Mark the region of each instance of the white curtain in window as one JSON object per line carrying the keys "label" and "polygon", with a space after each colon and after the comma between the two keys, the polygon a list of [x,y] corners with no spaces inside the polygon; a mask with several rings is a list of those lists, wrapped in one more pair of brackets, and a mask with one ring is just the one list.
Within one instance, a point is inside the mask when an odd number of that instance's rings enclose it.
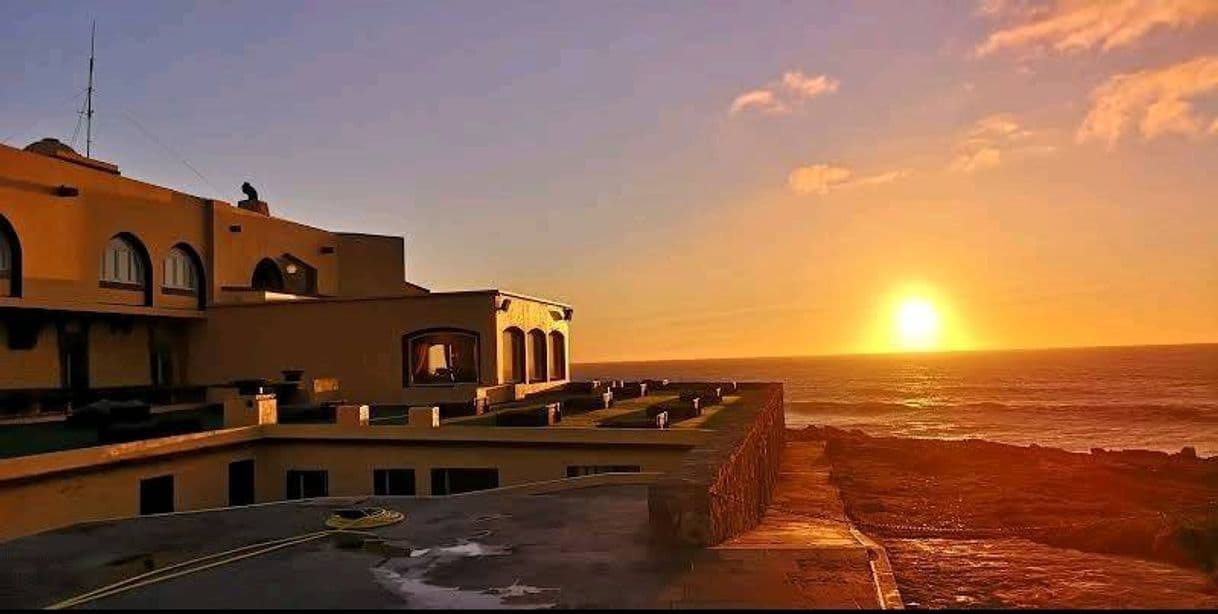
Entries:
{"label": "white curtain in window", "polygon": [[100,277],[102,281],[142,286],[144,285],[144,277],[143,264],[135,247],[126,240],[120,237],[114,237],[108,244],[102,260]]}
{"label": "white curtain in window", "polygon": [[185,250],[175,247],[169,252],[164,261],[164,287],[183,290],[198,290],[198,275],[193,260]]}

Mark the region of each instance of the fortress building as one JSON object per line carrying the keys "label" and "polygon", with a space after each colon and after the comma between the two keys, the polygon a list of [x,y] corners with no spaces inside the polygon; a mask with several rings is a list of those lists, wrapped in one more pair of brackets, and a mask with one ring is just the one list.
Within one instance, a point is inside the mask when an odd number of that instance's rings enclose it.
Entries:
{"label": "fortress building", "polygon": [[557,302],[494,289],[435,293],[405,280],[404,240],[400,237],[327,231],[276,217],[266,203],[251,197],[234,205],[126,178],[115,165],[82,156],[55,139],[43,139],[21,150],[0,145],[0,406],[9,411],[36,408],[55,410],[100,399],[138,399],[156,403],[201,402],[207,387],[244,380],[297,381],[319,393],[336,381],[343,397],[366,404],[428,404],[474,408],[558,386],[567,380],[572,307]]}

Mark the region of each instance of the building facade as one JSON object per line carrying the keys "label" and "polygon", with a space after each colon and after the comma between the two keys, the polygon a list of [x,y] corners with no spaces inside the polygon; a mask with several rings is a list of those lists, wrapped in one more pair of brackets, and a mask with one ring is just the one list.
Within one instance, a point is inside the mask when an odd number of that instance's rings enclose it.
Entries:
{"label": "building facade", "polygon": [[338,380],[343,396],[354,402],[396,404],[504,399],[563,383],[569,378],[570,305],[497,290],[436,293],[405,281],[404,242],[400,237],[333,232],[274,217],[260,200],[228,204],[125,178],[116,166],[81,156],[60,142],[46,138],[21,150],[0,145],[0,407],[11,411],[34,407],[50,409],[100,398],[144,398],[158,403],[194,399],[205,388],[248,379],[280,380],[289,372]]}

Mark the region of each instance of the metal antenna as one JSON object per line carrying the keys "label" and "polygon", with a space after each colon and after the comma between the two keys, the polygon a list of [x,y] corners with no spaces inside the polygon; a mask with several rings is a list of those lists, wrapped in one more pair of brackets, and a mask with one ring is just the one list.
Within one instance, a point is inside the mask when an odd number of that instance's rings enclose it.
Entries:
{"label": "metal antenna", "polygon": [[91,146],[92,142],[91,131],[92,118],[94,112],[92,107],[93,81],[95,57],[94,58],[96,23],[94,18],[92,25],[89,66],[88,83],[86,101],[86,157],[91,159]]}

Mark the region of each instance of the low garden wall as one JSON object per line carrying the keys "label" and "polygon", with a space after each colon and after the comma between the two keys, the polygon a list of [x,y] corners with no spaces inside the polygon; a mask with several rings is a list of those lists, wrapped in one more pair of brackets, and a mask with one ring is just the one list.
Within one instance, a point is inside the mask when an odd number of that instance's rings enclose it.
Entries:
{"label": "low garden wall", "polygon": [[715,431],[705,442],[686,453],[679,468],[649,487],[649,514],[652,536],[661,541],[692,546],[708,546],[717,544],[759,525],[777,482],[785,431],[782,384],[741,384],[742,403],[720,412],[716,417]]}

